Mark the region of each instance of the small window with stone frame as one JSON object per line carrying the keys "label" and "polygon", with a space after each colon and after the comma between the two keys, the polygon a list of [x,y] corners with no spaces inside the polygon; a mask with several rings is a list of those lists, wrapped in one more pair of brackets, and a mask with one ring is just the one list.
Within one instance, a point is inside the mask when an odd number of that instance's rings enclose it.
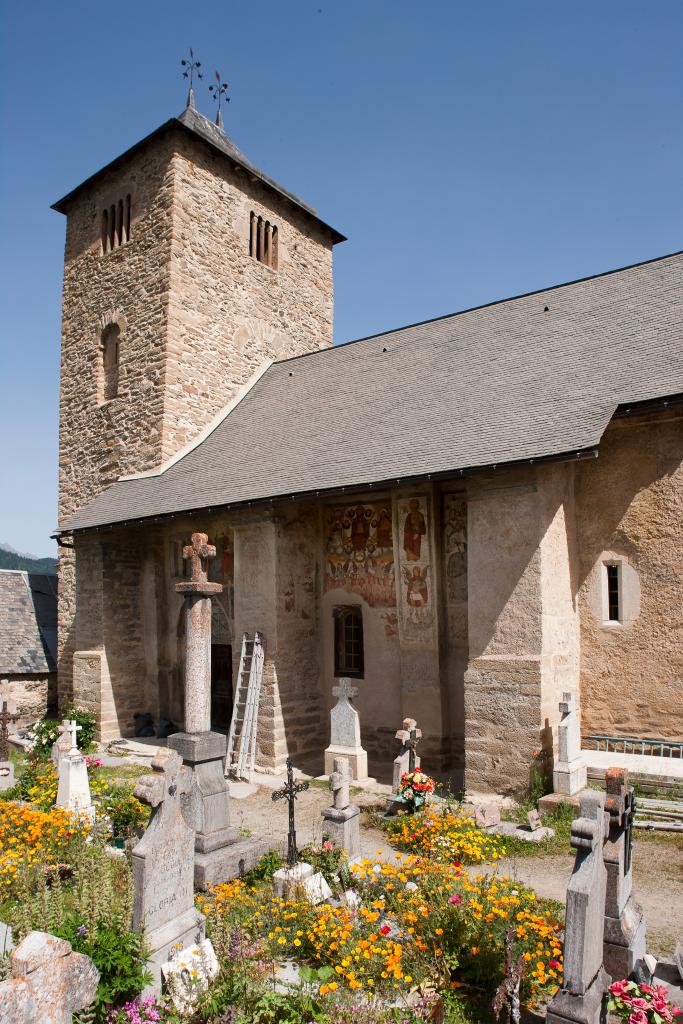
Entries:
{"label": "small window with stone frame", "polygon": [[274,270],[278,270],[278,228],[251,210],[250,219],[249,253],[251,257]]}
{"label": "small window with stone frame", "polygon": [[118,248],[128,242],[131,236],[131,211],[132,207],[131,194],[127,195],[104,209],[101,216],[101,254],[104,255]]}
{"label": "small window with stone frame", "polygon": [[364,651],[362,610],[360,606],[341,606],[334,609],[335,648],[334,665],[334,673],[336,677],[346,676],[354,678],[362,678],[364,674]]}
{"label": "small window with stone frame", "polygon": [[620,562],[608,562],[604,564],[605,576],[605,621],[609,623],[621,623],[623,619],[622,600],[622,574]]}
{"label": "small window with stone frame", "polygon": [[117,324],[111,323],[102,330],[100,345],[99,392],[98,397],[101,405],[117,397],[119,393],[120,336],[120,329]]}

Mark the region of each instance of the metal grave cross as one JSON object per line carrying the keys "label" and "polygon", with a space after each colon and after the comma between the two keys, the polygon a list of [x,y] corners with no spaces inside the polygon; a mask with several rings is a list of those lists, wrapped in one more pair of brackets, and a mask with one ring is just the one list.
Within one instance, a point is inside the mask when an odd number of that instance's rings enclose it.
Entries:
{"label": "metal grave cross", "polygon": [[0,762],[5,762],[9,760],[9,746],[8,742],[9,732],[8,727],[10,722],[16,721],[19,716],[11,713],[8,709],[7,701],[3,700],[2,710],[0,713]]}
{"label": "metal grave cross", "polygon": [[216,546],[208,543],[208,535],[201,533],[193,533],[191,537],[191,544],[183,547],[183,559],[190,559],[191,575],[191,581],[195,583],[207,583],[208,559],[216,556]]}
{"label": "metal grave cross", "polygon": [[344,700],[349,701],[358,693],[357,687],[354,687],[350,678],[346,677],[340,677],[339,680],[338,685],[332,688],[333,695],[337,697],[340,703]]}
{"label": "metal grave cross", "polygon": [[288,800],[289,811],[288,849],[287,864],[291,868],[296,865],[298,856],[296,842],[294,810],[294,802],[298,793],[307,790],[310,782],[294,783],[292,760],[289,756],[286,761],[287,769],[287,781],[282,790],[277,791],[272,794],[272,800],[284,799]]}

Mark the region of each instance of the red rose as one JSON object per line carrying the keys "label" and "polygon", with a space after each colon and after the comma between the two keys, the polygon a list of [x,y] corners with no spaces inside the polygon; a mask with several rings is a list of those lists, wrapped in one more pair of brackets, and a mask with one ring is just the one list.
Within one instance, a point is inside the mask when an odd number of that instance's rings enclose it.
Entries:
{"label": "red rose", "polygon": [[380,930],[381,934],[385,936],[391,933],[391,929],[389,926],[385,925],[380,928]]}

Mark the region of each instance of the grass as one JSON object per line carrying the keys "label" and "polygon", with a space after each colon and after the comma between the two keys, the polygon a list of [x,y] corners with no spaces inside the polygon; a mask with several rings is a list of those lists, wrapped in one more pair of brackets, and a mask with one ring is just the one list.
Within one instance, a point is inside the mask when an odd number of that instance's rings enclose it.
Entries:
{"label": "grass", "polygon": [[[528,841],[514,837],[505,837],[506,856],[523,857],[540,857],[573,853],[570,843],[571,824],[576,813],[572,805],[568,804],[560,804],[554,812],[543,816],[543,824],[553,829],[556,834],[537,843]],[[519,811],[509,811],[502,815],[508,820],[519,820]]]}

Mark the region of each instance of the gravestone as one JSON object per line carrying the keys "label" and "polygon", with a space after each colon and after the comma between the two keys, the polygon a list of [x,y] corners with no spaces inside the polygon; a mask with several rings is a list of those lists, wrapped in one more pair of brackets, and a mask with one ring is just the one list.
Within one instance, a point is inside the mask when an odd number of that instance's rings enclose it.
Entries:
{"label": "gravestone", "polygon": [[333,796],[333,806],[321,811],[324,822],[324,829],[336,846],[345,850],[349,864],[360,859],[360,807],[350,804],[350,792],[351,770],[347,758],[334,758],[334,770],[329,776],[329,783]]}
{"label": "gravestone", "polygon": [[527,813],[527,820],[530,831],[534,832],[541,828],[542,828],[542,821],[539,812],[536,810],[532,810]]}
{"label": "gravestone", "polygon": [[0,1024],[71,1024],[73,1013],[89,1006],[95,997],[99,980],[99,972],[90,958],[73,950],[69,942],[44,932],[32,931],[10,955],[11,977],[0,984]]}
{"label": "gravestone", "polygon": [[402,727],[396,732],[395,738],[401,740],[401,748],[393,763],[392,794],[398,794],[402,776],[406,773],[420,767],[421,763],[420,758],[416,753],[416,747],[418,740],[422,737],[422,732],[417,726],[415,719],[405,718]]}
{"label": "gravestone", "polygon": [[368,782],[367,752],[362,748],[359,716],[351,701],[358,691],[353,685],[351,678],[341,677],[332,692],[338,699],[330,714],[330,743],[325,752],[325,774],[329,775],[333,770],[335,757],[343,757],[348,760],[352,777],[355,781],[363,783]]}
{"label": "gravestone", "polygon": [[559,756],[553,770],[553,792],[571,796],[583,790],[587,784],[587,766],[581,755],[581,739],[580,714],[576,694],[572,692],[565,692],[559,706],[561,716],[558,733]]}
{"label": "gravestone", "polygon": [[58,772],[58,786],[55,806],[64,808],[78,814],[86,816],[92,821],[95,817],[95,809],[92,802],[89,785],[86,760],[78,749],[76,742],[77,731],[82,728],[74,721],[70,721],[67,728],[71,748],[60,757]]}
{"label": "gravestone", "polygon": [[70,721],[65,718],[58,727],[58,736],[51,748],[51,759],[58,769],[63,754],[70,752],[72,746],[70,728]]}
{"label": "gravestone", "polygon": [[501,821],[501,810],[499,805],[494,803],[478,804],[474,809],[474,817],[475,825],[480,828],[490,828],[488,827],[499,825]]}
{"label": "gravestone", "polygon": [[197,887],[204,890],[238,875],[241,867],[249,871],[267,848],[265,843],[242,840],[230,823],[229,786],[224,776],[227,736],[211,730],[211,598],[222,591],[222,584],[208,581],[208,562],[216,553],[215,546],[209,544],[207,534],[193,533],[190,545],[183,547],[183,557],[191,563],[191,579],[176,584],[175,590],[184,597],[185,633],[185,676],[184,731],[169,735],[168,747],[178,752],[192,774],[191,783],[182,800],[183,812],[195,836],[194,880]]}
{"label": "gravestone", "polygon": [[12,787],[15,783],[14,770],[14,766],[9,757],[9,723],[17,720],[18,716],[9,709],[7,701],[3,699],[0,714],[0,791],[6,790]]}
{"label": "gravestone", "polygon": [[180,800],[192,784],[191,772],[182,766],[181,759],[176,751],[166,750],[157,754],[151,762],[154,774],[142,777],[135,789],[135,796],[152,808],[151,820],[142,838],[132,851],[134,891],[133,931],[145,931],[146,944],[152,950],[150,968],[153,975],[152,991],[159,992],[161,987],[161,965],[169,960],[169,953],[178,942],[183,948],[204,938],[205,919],[194,907],[194,833],[185,821]]}
{"label": "gravestone", "polygon": [[634,808],[633,788],[628,785],[628,770],[621,768],[611,768],[606,771],[606,808],[609,813],[609,828],[604,850],[604,859],[607,872],[607,889],[604,926],[604,968],[616,979],[627,978],[646,954],[646,926],[643,912],[632,891],[632,839]]}
{"label": "gravestone", "polygon": [[603,929],[607,884],[607,874],[603,857],[603,847],[605,836],[605,794],[587,790],[581,795],[580,816],[572,822],[571,843],[577,852],[572,875],[567,891],[565,923],[564,970],[562,986],[548,1007],[547,1024],[564,1024],[569,1021],[578,1024],[601,1024],[605,1019],[605,994],[612,980],[603,967]]}

